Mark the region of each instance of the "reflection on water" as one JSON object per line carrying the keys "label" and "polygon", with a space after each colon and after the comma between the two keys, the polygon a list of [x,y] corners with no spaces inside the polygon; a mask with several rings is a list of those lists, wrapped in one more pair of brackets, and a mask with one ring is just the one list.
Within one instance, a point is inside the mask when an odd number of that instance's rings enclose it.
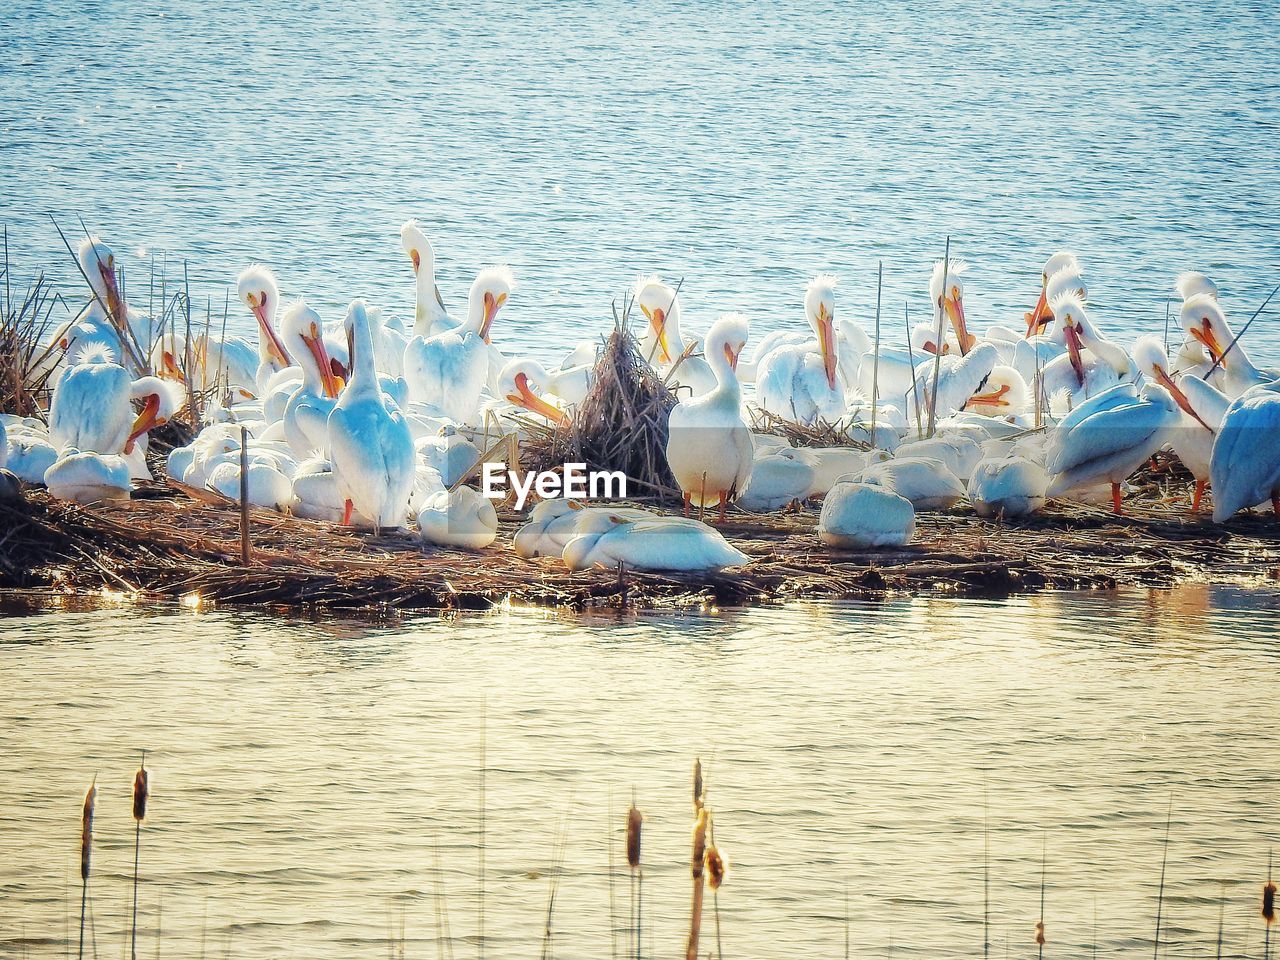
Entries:
{"label": "reflection on water", "polygon": [[847,884],[853,955],[963,956],[981,950],[984,793],[990,809],[994,951],[1027,956],[1039,903],[1041,844],[1047,848],[1046,920],[1055,956],[1088,955],[1096,903],[1100,955],[1137,955],[1150,949],[1166,809],[1173,803],[1163,927],[1167,957],[1205,955],[1216,934],[1219,896],[1225,891],[1227,956],[1259,953],[1257,896],[1280,807],[1274,737],[1277,596],[1221,586],[1190,585],[1173,591],[1043,595],[1000,602],[901,599],[884,605],[802,605],[700,616],[564,617],[532,611],[387,623],[277,619],[241,612],[128,607],[24,613],[0,622],[0,898],[0,955],[16,955],[21,936],[41,940],[32,955],[60,955],[75,873],[78,807],[85,784],[99,774],[94,911],[99,948],[112,955],[126,920],[132,842],[128,788],[141,749],[154,769],[153,803],[144,838],[143,926],[162,920],[167,955],[196,956],[201,940],[239,956],[378,957],[403,913],[411,955],[434,956],[433,862],[438,844],[453,934],[474,931],[480,705],[487,702],[487,926],[490,956],[529,956],[539,949],[557,823],[570,816],[564,875],[556,905],[556,956],[599,959],[609,948],[606,824],[618,824],[633,790],[647,816],[645,901],[656,956],[680,952],[686,912],[690,758],[704,757],[719,842],[733,861],[720,901],[725,954],[742,957],[838,956]]}

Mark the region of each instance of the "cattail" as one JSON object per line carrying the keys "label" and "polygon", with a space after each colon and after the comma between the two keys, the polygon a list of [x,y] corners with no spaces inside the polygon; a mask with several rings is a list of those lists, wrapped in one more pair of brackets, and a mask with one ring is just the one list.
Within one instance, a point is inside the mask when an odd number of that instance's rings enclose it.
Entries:
{"label": "cattail", "polygon": [[705,863],[708,882],[713,891],[718,890],[724,881],[727,870],[727,864],[715,845],[709,845],[706,850]]}
{"label": "cattail", "polygon": [[704,870],[707,847],[707,836],[710,820],[709,812],[704,807],[698,811],[693,830],[692,843],[691,870],[693,886],[690,927],[686,950],[686,960],[697,960],[700,936],[705,885]]}
{"label": "cattail", "polygon": [[1267,926],[1269,926],[1274,922],[1275,916],[1275,896],[1277,889],[1276,883],[1268,881],[1264,886],[1263,891],[1261,914]]}
{"label": "cattail", "polygon": [[704,799],[704,786],[702,770],[700,759],[695,759],[693,774],[693,805],[695,812],[702,808]]}
{"label": "cattail", "polygon": [[710,822],[710,813],[703,807],[698,813],[694,826],[691,865],[692,874],[695,881],[702,878],[707,847],[707,833]]}
{"label": "cattail", "polygon": [[1042,947],[1046,944],[1044,921],[1036,922],[1035,929],[1035,943]]}
{"label": "cattail", "polygon": [[85,795],[82,814],[82,825],[80,867],[82,881],[87,881],[90,874],[92,835],[94,814],[96,801],[96,777]]}
{"label": "cattail", "polygon": [[133,787],[133,818],[139,822],[145,820],[147,802],[149,794],[149,773],[141,764],[135,776]]}
{"label": "cattail", "polygon": [[626,826],[626,855],[629,866],[633,871],[640,867],[641,842],[641,832],[643,820],[643,816],[633,803],[628,812]]}

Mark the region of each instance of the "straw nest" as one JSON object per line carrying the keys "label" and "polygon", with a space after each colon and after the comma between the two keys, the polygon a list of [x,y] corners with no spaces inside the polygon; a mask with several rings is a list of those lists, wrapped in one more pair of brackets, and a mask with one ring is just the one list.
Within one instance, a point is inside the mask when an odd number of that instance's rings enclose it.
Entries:
{"label": "straw nest", "polygon": [[251,513],[253,556],[249,566],[241,566],[237,505],[216,495],[170,484],[150,484],[127,503],[86,507],[55,501],[42,490],[29,490],[20,503],[0,504],[0,588],[73,594],[104,589],[165,599],[199,596],[202,600],[238,604],[398,609],[484,609],[504,602],[569,608],[740,605],[808,598],[879,598],[896,592],[998,595],[1049,587],[1111,587],[1123,584],[1170,584],[1180,580],[1274,576],[1280,560],[1280,533],[1270,517],[1242,518],[1227,529],[1185,520],[1185,504],[1151,500],[1132,505],[1133,515],[1117,519],[1100,509],[1056,503],[1043,515],[1016,522],[986,522],[961,509],[918,516],[918,541],[910,547],[867,551],[833,550],[818,543],[814,508],[761,516],[735,514],[719,529],[752,559],[747,566],[717,574],[675,575],[600,570],[572,573],[554,558],[521,559],[510,546],[520,515],[502,510],[499,539],[478,554],[424,546],[407,531],[376,537],[325,523],[256,510]]}

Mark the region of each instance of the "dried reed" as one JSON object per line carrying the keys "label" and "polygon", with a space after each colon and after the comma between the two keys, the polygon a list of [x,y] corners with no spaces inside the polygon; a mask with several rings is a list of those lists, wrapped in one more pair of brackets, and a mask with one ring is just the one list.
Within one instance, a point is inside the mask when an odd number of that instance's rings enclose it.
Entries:
{"label": "dried reed", "polygon": [[690,861],[692,881],[692,898],[689,933],[686,949],[686,960],[698,960],[699,941],[701,929],[705,883],[705,864],[707,845],[707,833],[711,814],[702,806],[697,813],[692,834],[692,855]]}
{"label": "dried reed", "polygon": [[625,840],[626,856],[630,873],[630,906],[629,931],[632,941],[627,954],[636,960],[640,960],[642,924],[642,895],[643,873],[641,866],[641,847],[643,815],[635,805],[634,798],[627,814]]}
{"label": "dried reed", "polygon": [[1263,889],[1261,912],[1264,922],[1264,960],[1269,960],[1270,954],[1270,936],[1271,928],[1275,918],[1275,897],[1277,888],[1272,879],[1272,856],[1269,850],[1267,880]]}
{"label": "dried reed", "polygon": [[137,916],[141,828],[146,815],[146,811],[149,794],[149,774],[145,767],[145,751],[134,779],[132,798],[132,813],[135,820],[135,850],[133,874],[133,894],[131,932],[131,959],[137,960],[136,940],[137,936]]}
{"label": "dried reed", "polygon": [[0,266],[4,281],[3,303],[0,307],[0,412],[25,417],[45,418],[49,397],[48,381],[55,368],[52,356],[54,344],[43,344],[52,324],[52,309],[62,300],[42,273],[30,282],[20,300],[14,300],[6,227],[3,231],[3,262]]}
{"label": "dried reed", "polygon": [[84,936],[87,902],[87,894],[91,868],[91,852],[94,814],[96,802],[96,775],[85,795],[82,810],[82,822],[80,860],[80,872],[82,883],[82,895],[80,909],[79,940],[79,959],[84,960]]}
{"label": "dried reed", "polygon": [[1169,802],[1163,848],[1162,865],[1160,876],[1153,948],[1153,960],[1158,960],[1160,944],[1160,933],[1162,916],[1163,900],[1167,863],[1167,859],[1171,822],[1172,796]]}

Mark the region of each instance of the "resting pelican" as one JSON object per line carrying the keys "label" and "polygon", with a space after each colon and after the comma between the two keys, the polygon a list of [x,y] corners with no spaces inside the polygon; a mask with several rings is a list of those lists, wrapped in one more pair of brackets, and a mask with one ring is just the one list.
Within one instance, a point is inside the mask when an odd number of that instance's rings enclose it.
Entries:
{"label": "resting pelican", "polygon": [[284,311],[282,328],[283,338],[302,373],[302,383],[294,389],[284,409],[282,417],[286,442],[295,456],[301,459],[317,454],[327,457],[329,449],[328,420],[339,395],[339,384],[333,373],[324,338],[324,326],[320,316],[303,301],[299,299]]}
{"label": "resting pelican", "polygon": [[648,321],[640,340],[642,357],[665,377],[670,376],[673,385],[686,387],[696,397],[709,392],[716,387],[716,378],[707,360],[694,355],[699,345],[696,338],[687,344],[681,332],[680,321],[680,302],[676,291],[655,276],[639,278],[634,287],[634,299]]}
{"label": "resting pelican", "polygon": [[570,570],[582,570],[597,567],[614,570],[620,566],[641,571],[714,571],[747,563],[749,558],[731,545],[713,528],[692,519],[653,516],[642,519],[632,519],[615,512],[593,511],[579,522],[579,533],[564,546],[563,561]]}
{"label": "resting pelican", "polygon": [[417,518],[421,539],[427,543],[473,550],[480,550],[492,543],[497,535],[498,519],[492,502],[470,487],[462,486],[450,491],[441,491],[428,498]]}
{"label": "resting pelican", "polygon": [[1126,351],[1102,335],[1088,317],[1084,304],[1075,295],[1068,295],[1051,302],[1050,307],[1066,347],[1066,353],[1050,361],[1041,372],[1041,386],[1055,415],[1061,415],[1089,398],[1100,394],[1120,383],[1129,381],[1132,376],[1131,361]]}
{"label": "resting pelican", "polygon": [[480,400],[488,379],[490,358],[489,343],[491,324],[515,287],[514,277],[508,267],[488,267],[479,272],[470,290],[467,321],[461,326],[427,338],[415,336],[405,350],[404,373],[413,400],[433,404],[455,421],[478,426],[480,422]]}
{"label": "resting pelican", "polygon": [[778,416],[804,424],[811,424],[819,418],[832,422],[840,419],[846,408],[845,388],[838,373],[838,356],[835,335],[835,277],[822,273],[808,283],[804,298],[805,315],[814,332],[815,338],[804,343],[779,346],[767,354],[760,362],[757,374],[757,399],[762,408]]}
{"label": "resting pelican", "polygon": [[968,483],[968,499],[979,517],[1021,517],[1037,512],[1044,506],[1049,479],[1042,465],[1022,456],[982,459],[974,468]]}
{"label": "resting pelican", "polygon": [[1276,515],[1280,517],[1280,448],[1274,440],[1280,436],[1280,380],[1250,389],[1231,402],[1222,419],[1212,452],[1210,477],[1214,495],[1214,522],[1223,523],[1241,509],[1270,501]]}
{"label": "resting pelican", "polygon": [[1140,393],[1132,383],[1122,383],[1092,397],[1073,410],[1056,428],[1046,451],[1045,467],[1051,478],[1048,495],[1057,496],[1074,489],[1106,482],[1111,483],[1113,512],[1121,514],[1121,483],[1162,446],[1180,419],[1179,408],[1168,391],[1158,384],[1146,384]]}
{"label": "resting pelican", "polygon": [[90,504],[111,500],[128,500],[132,489],[129,465],[121,456],[88,451],[83,452],[72,447],[65,449],[58,460],[47,469],[43,480],[51,496],[61,500],[69,500],[83,504]]}
{"label": "resting pelican", "polygon": [[1216,283],[1203,273],[1190,271],[1179,275],[1175,282],[1175,290],[1184,303],[1196,296],[1204,295],[1216,301],[1219,295],[1219,291]]}
{"label": "resting pelican", "polygon": [[726,504],[745,488],[752,472],[753,450],[751,434],[742,416],[741,393],[734,368],[748,336],[747,319],[740,314],[726,314],[716,321],[705,340],[708,358],[717,379],[717,387],[705,395],[682,400],[671,410],[666,451],[668,464],[683,494],[685,515],[694,501],[703,506],[718,502],[720,518],[724,520]]}
{"label": "resting pelican", "polygon": [[924,412],[929,409],[934,392],[934,372],[937,367],[937,399],[935,410],[937,419],[942,419],[963,408],[974,396],[978,395],[996,367],[998,359],[998,349],[990,342],[975,343],[965,355],[945,355],[924,360],[917,367],[915,373],[917,397],[911,402]]}
{"label": "resting pelican", "polygon": [[895,452],[895,459],[921,458],[941,461],[961,482],[968,481],[976,465],[982,458],[982,449],[978,441],[967,435],[940,434],[930,438],[903,443]]}
{"label": "resting pelican", "polygon": [[884,487],[854,481],[846,477],[835,484],[825,498],[817,526],[819,539],[827,545],[846,548],[868,548],[905,545],[913,538],[915,529],[915,509],[909,500]]}
{"label": "resting pelican", "polygon": [[918,457],[895,457],[889,460],[870,464],[860,475],[861,482],[884,487],[909,500],[915,510],[948,510],[966,495],[964,485],[945,463],[937,459]]}
{"label": "resting pelican", "polygon": [[795,448],[786,448],[778,450],[761,450],[754,456],[750,479],[738,500],[739,504],[747,510],[758,511],[771,511],[781,509],[806,497],[816,478],[814,467]]}
{"label": "resting pelican", "polygon": [[[150,430],[165,423],[175,413],[177,405],[174,395],[166,384],[158,378],[150,376],[133,379],[125,368],[113,362],[92,359],[64,370],[55,387],[49,413],[49,434],[52,445],[61,452],[73,448],[81,452],[116,455],[133,453],[135,442]],[[134,416],[132,401],[142,402],[142,411]]]}
{"label": "resting pelican", "polygon": [[1231,401],[1208,383],[1194,376],[1182,376],[1175,382],[1169,371],[1169,361],[1160,338],[1154,335],[1144,335],[1135,342],[1133,353],[1135,363],[1142,374],[1165,388],[1182,410],[1181,423],[1170,433],[1169,444],[1195,480],[1191,513],[1198,512],[1210,475],[1210,461],[1218,427]]}
{"label": "resting pelican", "polygon": [[580,527],[589,516],[606,513],[625,519],[653,519],[654,514],[635,508],[610,508],[587,507],[576,501],[562,498],[554,498],[538,502],[529,513],[528,521],[517,530],[514,539],[514,553],[523,558],[542,556],[562,557],[564,546],[581,532]]}
{"label": "resting pelican", "polygon": [[415,446],[422,465],[436,471],[445,487],[452,487],[468,474],[480,460],[481,452],[474,442],[458,433],[454,426],[448,425],[439,429],[436,435],[423,438],[415,441]]}
{"label": "resting pelican", "polygon": [[1027,383],[1014,367],[996,364],[988,375],[979,391],[969,397],[962,409],[987,416],[998,417],[1018,414],[1027,409],[1031,395]]}
{"label": "resting pelican", "polygon": [[1253,387],[1266,384],[1277,378],[1274,372],[1262,370],[1254,365],[1241,344],[1234,336],[1217,301],[1209,294],[1199,294],[1184,302],[1180,312],[1180,322],[1189,339],[1204,347],[1213,362],[1217,362],[1221,372],[1221,390],[1230,398],[1234,399]]}
{"label": "resting pelican", "polygon": [[[292,482],[279,468],[261,460],[255,460],[249,464],[247,478],[248,503],[253,506],[287,513],[294,501]],[[208,488],[236,501],[240,500],[241,484],[241,465],[236,459],[220,463],[210,472],[205,484]]]}
{"label": "resting pelican", "polygon": [[409,220],[402,226],[401,233],[402,246],[412,262],[415,278],[416,302],[413,335],[425,339],[454,329],[457,325],[449,316],[443,304],[436,281],[434,248],[416,220]]}
{"label": "resting pelican", "polygon": [[334,475],[345,503],[344,525],[349,525],[354,511],[371,521],[376,531],[385,526],[399,528],[406,522],[409,498],[414,482],[416,455],[408,425],[399,410],[389,409],[378,378],[365,301],[357,299],[348,308],[347,323],[351,338],[351,378],[329,416],[329,436]]}
{"label": "resting pelican", "polygon": [[1079,275],[1080,271],[1078,261],[1074,254],[1063,251],[1051,255],[1046,261],[1042,270],[1040,294],[1034,308],[1024,316],[1027,326],[1026,336],[1029,338],[1038,332],[1046,324],[1052,321],[1054,315],[1047,308],[1053,297],[1048,289],[1050,280],[1060,272],[1067,271]]}
{"label": "resting pelican", "polygon": [[554,379],[537,360],[522,358],[510,362],[504,367],[499,379],[499,396],[519,408],[537,415],[555,424],[567,425],[571,419],[564,410],[543,398],[543,394],[551,391]]}
{"label": "resting pelican", "polygon": [[265,392],[267,384],[273,375],[289,366],[291,359],[288,351],[276,332],[275,325],[279,304],[279,287],[274,273],[265,266],[254,264],[243,270],[237,280],[238,296],[253,315],[258,326],[258,349],[259,365],[254,378],[259,393]]}

